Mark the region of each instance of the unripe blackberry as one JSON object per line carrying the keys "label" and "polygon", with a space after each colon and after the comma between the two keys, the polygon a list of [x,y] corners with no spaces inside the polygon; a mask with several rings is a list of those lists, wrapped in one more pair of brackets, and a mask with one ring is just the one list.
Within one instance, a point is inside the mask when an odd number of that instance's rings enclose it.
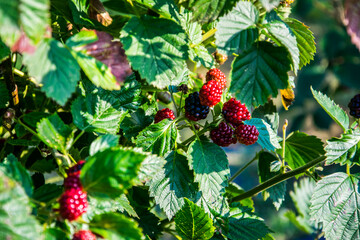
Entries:
{"label": "unripe blackberry", "polygon": [[88,203],[87,198],[87,194],[81,190],[79,189],[70,189],[65,191],[62,195],[59,200],[60,206],[60,213],[63,218],[68,220],[71,221],[75,220],[80,216],[87,211]]}
{"label": "unripe blackberry", "polygon": [[203,105],[211,107],[214,106],[221,101],[222,90],[220,84],[214,80],[211,80],[203,85],[200,91],[199,95],[200,99],[200,103]]}
{"label": "unripe blackberry", "polygon": [[356,118],[360,118],[360,94],[358,94],[352,98],[348,105],[348,106],[350,109],[350,115]]}
{"label": "unripe blackberry", "polygon": [[159,110],[156,114],[155,117],[154,122],[157,123],[163,120],[164,119],[169,119],[173,120],[175,119],[175,115],[174,115],[173,111],[168,108],[164,108],[166,109]]}
{"label": "unripe blackberry", "polygon": [[73,236],[72,240],[96,240],[96,236],[90,231],[88,230],[81,230],[77,232],[73,235]]}
{"label": "unripe blackberry", "polygon": [[235,98],[231,98],[228,102],[224,103],[222,111],[224,117],[226,121],[235,125],[236,126],[240,125],[243,121],[248,120],[251,118],[250,114],[246,106],[239,101],[234,99]]}
{"label": "unripe blackberry", "polygon": [[206,118],[209,112],[209,107],[207,106],[201,105],[200,101],[199,94],[198,92],[195,92],[191,94],[185,99],[185,116],[189,119],[193,121],[197,121]]}
{"label": "unripe blackberry", "polygon": [[80,180],[79,177],[80,176],[68,176],[68,177],[64,179],[64,187],[66,190],[69,189],[82,189],[82,185]]}
{"label": "unripe blackberry", "polygon": [[217,81],[220,85],[222,89],[226,86],[226,77],[224,73],[218,69],[217,68],[213,68],[208,71],[206,75],[206,80],[209,81],[213,80]]}
{"label": "unripe blackberry", "polygon": [[218,127],[212,130],[211,129],[210,136],[211,138],[214,143],[220,146],[225,147],[229,146],[230,144],[234,144],[238,141],[237,140],[233,135],[234,135],[234,131],[227,123],[223,122],[221,122]]}
{"label": "unripe blackberry", "polygon": [[80,160],[77,164],[72,167],[68,169],[67,169],[66,173],[67,171],[68,176],[79,176],[80,174],[81,169],[82,167],[85,163],[85,161],[84,160]]}
{"label": "unripe blackberry", "polygon": [[236,136],[239,142],[246,145],[251,145],[255,143],[258,139],[259,133],[255,126],[254,126],[242,124],[237,127],[235,132],[236,134]]}

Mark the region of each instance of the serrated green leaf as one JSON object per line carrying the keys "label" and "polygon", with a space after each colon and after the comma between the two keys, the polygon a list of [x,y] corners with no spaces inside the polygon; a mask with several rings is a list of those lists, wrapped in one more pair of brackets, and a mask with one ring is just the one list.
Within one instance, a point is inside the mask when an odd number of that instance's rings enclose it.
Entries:
{"label": "serrated green leaf", "polygon": [[259,19],[259,12],[255,6],[251,2],[239,1],[230,13],[225,16],[220,18],[217,26],[217,30],[215,34],[216,42],[217,47],[228,55],[230,55],[234,53],[238,54],[252,46],[258,36],[258,29],[255,27]]}
{"label": "serrated green leaf", "polygon": [[35,128],[36,128],[38,121],[39,123],[41,119],[49,117],[50,115],[49,113],[41,112],[30,112],[30,113],[23,115],[22,118],[23,122],[30,126],[30,127]]}
{"label": "serrated green leaf", "polygon": [[[11,53],[10,49],[5,45],[1,39],[0,40],[0,63],[7,58],[8,58]],[[2,88],[1,84],[3,84],[3,82],[0,82],[0,92],[1,90],[1,86]],[[1,109],[1,105],[0,103],[0,107]]]}
{"label": "serrated green leaf", "polygon": [[199,183],[199,191],[201,191],[203,196],[208,202],[212,202],[218,198],[222,193],[225,193],[225,189],[228,185],[228,179],[230,175],[229,164],[227,157],[223,149],[214,143],[205,141],[196,140],[191,143],[188,149],[189,166],[191,170],[194,170],[195,177],[195,181]]}
{"label": "serrated green leaf", "polygon": [[134,2],[137,2],[142,4],[156,12],[161,15],[169,19],[174,18],[176,19],[178,15],[178,8],[173,0],[134,0]]}
{"label": "serrated green leaf", "polygon": [[176,85],[180,82],[173,81],[185,67],[185,61],[188,57],[188,48],[187,44],[188,40],[184,30],[178,24],[171,20],[151,17],[149,16],[144,16],[140,18],[135,17],[131,18],[123,28],[121,32],[121,42],[123,43],[123,47],[133,69],[139,71],[140,75],[147,80],[147,82],[157,87],[162,88],[172,85]]}
{"label": "serrated green leaf", "polygon": [[[225,195],[230,202],[232,198],[237,196],[245,192],[245,191],[242,187],[237,184],[233,182],[229,182],[229,186],[227,187],[226,188],[226,195]],[[253,198],[247,198],[245,199],[240,201],[240,204],[243,206],[250,208],[254,210],[254,203],[252,199]]]}
{"label": "serrated green leaf", "polygon": [[314,59],[314,56],[316,52],[316,47],[313,34],[305,24],[295,19],[289,18],[288,17],[285,21],[288,26],[290,27],[296,38],[297,42],[297,46],[299,50],[300,54],[300,62],[299,69],[300,69],[304,66],[310,63],[310,61]]}
{"label": "serrated green leaf", "polygon": [[[258,167],[259,181],[261,183],[266,182],[264,181],[268,180],[273,177],[280,174],[280,171],[274,172],[271,171],[271,164],[272,162],[277,160],[277,157],[272,154],[273,153],[265,152],[261,152],[259,155]],[[281,182],[276,185],[275,185],[263,192],[264,200],[266,200],[269,196],[272,201],[276,209],[279,210],[282,204],[285,199],[286,187],[286,181]]]}
{"label": "serrated green leaf", "polygon": [[278,6],[280,2],[280,0],[261,0],[262,5],[266,10],[267,11],[269,12],[270,11]]}
{"label": "serrated green leaf", "polygon": [[64,153],[65,152],[70,149],[71,145],[72,145],[74,133],[70,127],[64,124],[64,123],[58,115],[57,112],[49,117],[44,118],[37,123],[37,130],[39,138],[48,146],[52,148],[56,149]]}
{"label": "serrated green leaf", "polygon": [[151,152],[160,156],[163,156],[170,152],[174,148],[176,141],[178,137],[178,131],[174,121],[168,119],[164,119],[164,120],[156,124],[152,124],[139,133],[138,137],[136,138],[135,143],[138,147],[142,147],[145,152]]}
{"label": "serrated green leaf", "polygon": [[142,163],[139,170],[138,177],[139,181],[146,182],[147,182],[154,177],[157,173],[161,171],[165,163],[165,162],[164,158],[153,154],[146,153],[147,157],[145,159]]}
{"label": "serrated green leaf", "polygon": [[279,115],[277,111],[277,109],[272,100],[266,103],[266,104],[255,109],[254,110],[251,115],[253,119],[254,118],[259,118],[264,119],[267,123],[271,125],[272,128],[275,132],[276,133],[278,132],[279,122]]}
{"label": "serrated green leaf", "polygon": [[358,176],[354,176],[339,172],[325,177],[319,181],[317,183],[313,194],[311,200],[310,212],[312,219],[323,224],[323,230],[325,233],[325,238],[330,240],[347,239],[360,239],[360,195],[358,191],[358,186],[359,180]]}
{"label": "serrated green leaf", "polygon": [[0,35],[6,44],[7,43],[10,47],[17,41],[21,34],[21,30],[23,30],[29,38],[33,40],[36,43],[43,38],[47,27],[50,23],[49,15],[49,5],[50,5],[48,0],[15,0],[11,1],[0,1]]}
{"label": "serrated green leaf", "polygon": [[44,232],[45,236],[45,240],[67,240],[69,239],[64,231],[61,230],[57,228],[47,228]]}
{"label": "serrated green leaf", "polygon": [[1,171],[6,175],[11,178],[17,181],[24,189],[27,195],[31,197],[33,192],[33,185],[32,180],[29,174],[26,170],[21,164],[18,160],[13,154],[9,154],[0,165],[0,171]]}
{"label": "serrated green leaf", "polygon": [[48,203],[49,202],[60,197],[60,196],[63,192],[63,187],[59,185],[55,184],[45,184],[39,187],[40,188],[35,189],[32,197],[36,200],[40,202]]}
{"label": "serrated green leaf", "polygon": [[360,165],[360,160],[358,155],[355,153],[359,151],[357,144],[360,142],[360,131],[349,131],[341,135],[341,138],[332,138],[326,141],[328,145],[325,148],[327,158],[326,163],[328,165],[335,163],[339,163],[341,165],[347,164],[351,165],[355,164]]}
{"label": "serrated green leaf", "polygon": [[215,228],[213,225],[212,219],[204,212],[204,210],[189,200],[185,198],[185,203],[179,212],[177,212],[175,219],[176,229],[177,233],[185,239],[195,240],[196,239],[201,239],[205,240],[209,239],[213,236]]}
{"label": "serrated green leaf", "polygon": [[[285,160],[292,169],[294,169],[302,166],[318,157],[319,157],[325,154],[323,143],[320,139],[315,136],[308,135],[299,131],[295,131],[288,135],[285,142]],[[278,149],[278,154],[282,154],[282,149]],[[279,144],[282,145],[282,142]]]}
{"label": "serrated green leaf", "polygon": [[104,213],[106,214],[96,215],[90,223],[90,230],[93,232],[98,234],[107,239],[116,240],[139,240],[143,239],[142,235],[141,230],[138,226],[137,222],[130,218],[128,218],[121,214],[115,213]]}
{"label": "serrated green leaf", "polygon": [[0,84],[0,109],[6,107],[8,103],[10,98],[9,99],[9,95],[5,82],[1,81]]}
{"label": "serrated green leaf", "polygon": [[120,85],[117,83],[116,78],[112,73],[110,68],[106,64],[87,54],[86,55],[86,50],[82,47],[99,39],[94,31],[81,31],[67,40],[66,43],[71,49],[70,51],[73,56],[76,60],[81,68],[89,79],[97,86],[107,90],[120,90]]}
{"label": "serrated green leaf", "polygon": [[349,129],[349,118],[346,112],[338,105],[332,100],[324,94],[319,91],[314,90],[311,86],[311,90],[313,95],[315,99],[331,118],[345,131]]}
{"label": "serrated green leaf", "polygon": [[41,234],[42,228],[33,216],[31,216],[31,210],[28,198],[22,187],[18,185],[15,181],[6,176],[3,172],[0,171],[0,235],[3,239],[22,240],[26,240],[41,239]]}
{"label": "serrated green leaf", "polygon": [[258,140],[257,142],[265,149],[269,149],[267,150],[273,151],[281,147],[277,139],[277,135],[270,125],[262,119],[255,118],[251,118],[253,119],[247,120],[244,123],[248,125],[255,126],[256,128],[259,132]]}
{"label": "serrated green leaf", "polygon": [[251,212],[251,209],[245,208],[240,205],[240,203],[232,203],[231,208],[229,219],[229,232],[224,234],[229,238],[232,239],[252,240],[256,240],[260,239],[266,235],[271,232],[265,224],[263,220]]}
{"label": "serrated green leaf", "polygon": [[114,198],[118,197],[127,189],[131,186],[137,175],[141,163],[146,157],[146,155],[133,151],[130,149],[123,149],[119,147],[112,147],[89,157],[82,169],[80,177],[83,186],[90,196],[101,198]]}
{"label": "serrated green leaf", "polygon": [[235,94],[235,97],[238,99],[248,107],[262,105],[268,101],[268,96],[276,97],[279,89],[285,89],[288,85],[288,77],[287,73],[290,69],[290,65],[291,63],[286,49],[282,47],[276,47],[267,42],[259,42],[243,52],[236,58],[232,64],[230,92]]}
{"label": "serrated green leaf", "polygon": [[276,43],[281,46],[286,47],[291,56],[293,68],[293,70],[296,74],[298,70],[300,62],[300,53],[299,49],[297,45],[296,37],[290,27],[278,17],[276,12],[272,10],[266,17],[263,24],[270,33],[270,38]]}
{"label": "serrated green leaf", "polygon": [[208,23],[212,22],[217,19],[217,18],[222,16],[228,12],[233,8],[237,1],[233,0],[185,0],[187,1],[182,1],[185,7],[193,12],[193,19],[201,23]]}
{"label": "serrated green leaf", "polygon": [[189,57],[192,61],[196,63],[200,62],[204,67],[209,69],[213,67],[214,65],[214,60],[212,56],[206,48],[202,45],[197,45],[199,46],[195,46],[189,50]]}
{"label": "serrated green leaf", "polygon": [[95,216],[95,215],[99,215],[104,213],[115,212],[119,211],[123,213],[126,211],[127,214],[132,217],[138,217],[137,213],[135,211],[130,204],[130,203],[125,194],[121,194],[120,197],[113,199],[98,199],[91,197],[90,196],[89,204],[89,208],[87,212],[88,217],[90,213],[91,218]]}
{"label": "serrated green leaf", "polygon": [[71,96],[75,89],[80,78],[80,68],[76,61],[68,50],[60,42],[53,39],[48,39],[41,42],[34,54],[30,55],[25,55],[24,60],[29,69],[29,75],[35,78],[36,83],[42,85],[41,90],[45,92],[46,96],[55,100],[59,105],[65,105],[67,101]]}
{"label": "serrated green leaf", "polygon": [[169,219],[171,219],[181,208],[184,204],[184,197],[192,199],[196,192],[194,184],[193,185],[194,180],[193,173],[189,170],[186,157],[180,153],[172,151],[165,159],[167,163],[164,165],[163,170],[159,172],[152,178],[148,184],[149,188],[150,196],[155,198],[156,203],[163,209]]}
{"label": "serrated green leaf", "polygon": [[89,151],[89,155],[91,156],[99,152],[111,147],[115,147],[118,145],[120,136],[116,135],[104,135],[100,136],[91,143]]}

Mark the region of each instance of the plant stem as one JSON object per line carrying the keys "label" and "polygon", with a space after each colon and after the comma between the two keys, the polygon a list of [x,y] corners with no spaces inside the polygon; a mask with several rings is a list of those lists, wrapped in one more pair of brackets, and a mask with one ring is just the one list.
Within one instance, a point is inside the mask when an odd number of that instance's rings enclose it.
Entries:
{"label": "plant stem", "polygon": [[346,167],[346,173],[350,176],[351,175],[350,170],[351,167],[349,167],[351,166],[347,164]]}
{"label": "plant stem", "polygon": [[229,182],[231,182],[238,176],[250,165],[258,158],[258,154],[256,154],[254,158],[248,162],[245,166],[238,170],[229,180]]}
{"label": "plant stem", "polygon": [[214,35],[217,30],[218,29],[212,29],[210,30],[203,35],[202,38],[202,42],[206,41],[208,39]]}
{"label": "plant stem", "polygon": [[74,141],[73,140],[72,146],[75,145],[75,144],[79,139],[85,132],[83,129],[77,136]]}
{"label": "plant stem", "polygon": [[286,118],[285,121],[285,122],[283,126],[283,137],[282,156],[281,173],[284,173],[285,171],[285,155],[286,139],[286,129],[288,125],[288,122]]}
{"label": "plant stem", "polygon": [[19,119],[14,119],[15,122],[21,125],[27,130],[35,136],[39,138],[40,139],[41,139],[36,132],[26,125]]}
{"label": "plant stem", "polygon": [[[193,136],[189,138],[180,144],[185,145],[186,145],[194,140],[195,140],[196,136],[194,134]],[[199,136],[199,137],[206,133],[209,129],[209,127],[205,128],[204,128],[198,132],[197,131],[197,136]]]}
{"label": "plant stem", "polygon": [[304,172],[308,169],[320,163],[326,159],[326,156],[321,156],[317,158],[308,163],[303,166],[296,169],[295,170],[280,174],[268,180],[248,191],[237,196],[232,199],[232,202],[236,202],[253,196],[277,184],[288,179]]}

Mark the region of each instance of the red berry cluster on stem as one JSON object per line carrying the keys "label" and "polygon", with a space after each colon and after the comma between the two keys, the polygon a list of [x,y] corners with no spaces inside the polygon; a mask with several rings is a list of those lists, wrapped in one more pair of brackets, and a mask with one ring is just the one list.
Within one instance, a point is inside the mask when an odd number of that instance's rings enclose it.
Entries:
{"label": "red berry cluster on stem", "polygon": [[96,240],[96,236],[90,231],[88,230],[81,230],[77,232],[73,235],[73,236],[72,240]]}
{"label": "red berry cluster on stem", "polygon": [[169,119],[174,120],[175,118],[174,112],[168,108],[167,108],[157,111],[156,116],[155,114],[154,122],[157,123],[165,119]]}

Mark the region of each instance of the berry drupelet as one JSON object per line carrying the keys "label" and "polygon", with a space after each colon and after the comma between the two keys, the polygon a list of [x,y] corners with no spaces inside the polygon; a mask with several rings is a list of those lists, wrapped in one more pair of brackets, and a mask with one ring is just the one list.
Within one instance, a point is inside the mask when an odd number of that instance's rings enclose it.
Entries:
{"label": "berry drupelet", "polygon": [[220,86],[222,89],[225,88],[226,84],[226,77],[224,73],[218,69],[217,68],[213,68],[208,71],[206,75],[206,80],[209,81],[214,80],[220,84]]}
{"label": "berry drupelet", "polygon": [[154,122],[157,123],[165,119],[169,119],[173,120],[175,119],[175,115],[174,115],[173,111],[168,108],[167,108],[157,111],[156,116],[155,114]]}
{"label": "berry drupelet", "polygon": [[226,121],[235,125],[236,126],[240,125],[243,121],[248,120],[251,118],[250,114],[248,110],[244,104],[241,104],[241,102],[232,98],[231,98],[228,102],[224,103],[222,111],[224,117]]}
{"label": "berry drupelet", "polygon": [[356,118],[360,118],[360,94],[358,94],[352,98],[348,105],[348,106],[350,110],[350,115]]}
{"label": "berry drupelet", "polygon": [[90,231],[88,230],[81,230],[77,232],[73,235],[73,236],[72,240],[96,240],[96,236]]}
{"label": "berry drupelet", "polygon": [[87,198],[87,194],[80,189],[69,189],[64,192],[61,197],[59,201],[60,205],[60,213],[63,218],[68,220],[71,221],[75,220],[80,216],[87,211],[88,203]]}
{"label": "berry drupelet", "polygon": [[220,85],[217,81],[213,80],[210,80],[202,86],[202,87],[199,94],[200,99],[200,103],[203,105],[210,107],[214,106],[221,101],[222,90]]}
{"label": "berry drupelet", "polygon": [[197,121],[206,118],[209,112],[209,107],[207,106],[201,105],[199,96],[199,92],[195,92],[190,94],[189,95],[185,100],[185,116],[189,119],[193,121]]}
{"label": "berry drupelet", "polygon": [[258,139],[259,133],[255,126],[254,126],[242,124],[237,127],[235,132],[236,134],[236,136],[239,142],[246,145],[251,145],[255,143]]}
{"label": "berry drupelet", "polygon": [[218,127],[212,130],[211,129],[210,136],[211,138],[214,143],[222,147],[226,147],[237,142],[237,139],[232,135],[234,135],[234,131],[227,123],[223,122],[221,122]]}

